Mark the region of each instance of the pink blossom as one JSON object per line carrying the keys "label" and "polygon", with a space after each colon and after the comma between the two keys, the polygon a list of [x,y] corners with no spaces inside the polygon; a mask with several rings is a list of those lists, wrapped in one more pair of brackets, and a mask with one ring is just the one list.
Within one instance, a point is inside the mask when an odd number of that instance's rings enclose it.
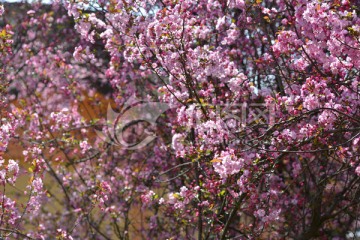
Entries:
{"label": "pink blossom", "polygon": [[359,166],[355,169],[355,173],[359,176],[360,176],[360,166]]}

